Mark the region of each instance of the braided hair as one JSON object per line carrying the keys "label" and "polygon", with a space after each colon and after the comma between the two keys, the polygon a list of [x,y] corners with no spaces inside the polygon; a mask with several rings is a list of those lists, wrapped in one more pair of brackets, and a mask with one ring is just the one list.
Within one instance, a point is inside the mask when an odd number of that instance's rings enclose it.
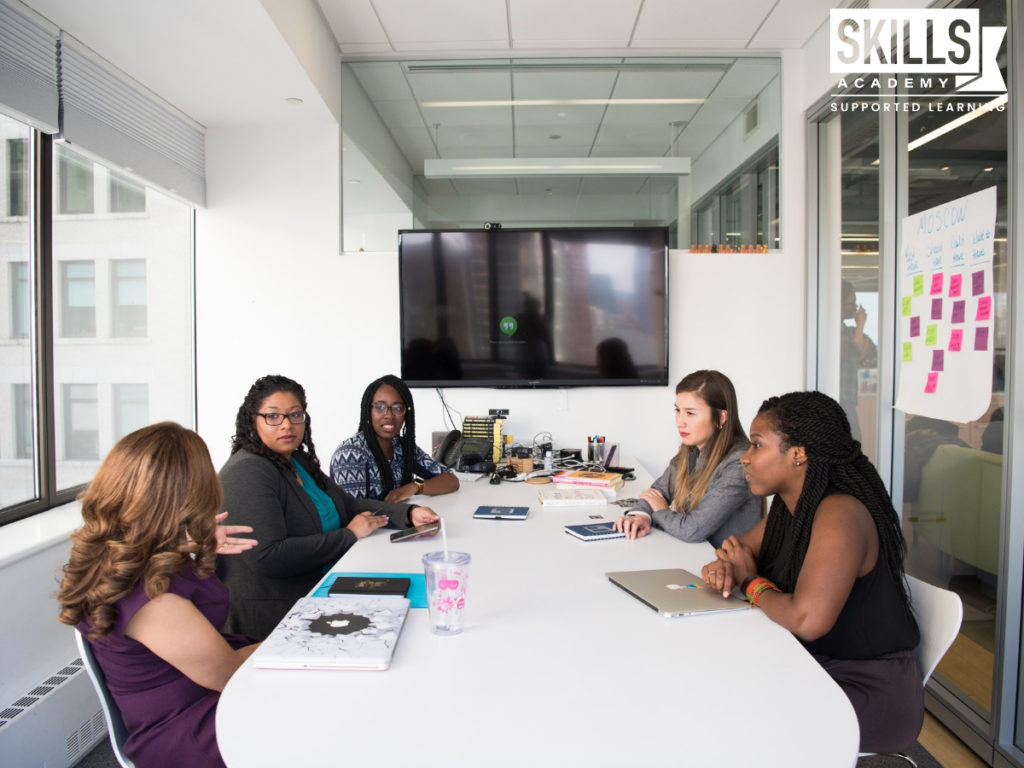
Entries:
{"label": "braided hair", "polygon": [[842,407],[833,399],[819,392],[791,392],[762,402],[758,415],[766,418],[782,439],[780,449],[785,451],[794,446],[803,447],[807,457],[807,468],[800,496],[791,516],[778,493],[774,498],[767,520],[759,559],[761,563],[772,563],[778,556],[788,529],[792,528],[793,550],[778,579],[780,588],[788,592],[793,591],[807,552],[815,513],[825,495],[836,491],[854,496],[866,507],[874,522],[879,536],[879,556],[896,584],[905,609],[910,613],[910,603],[905,582],[904,561],[906,546],[896,511],[877,471],[861,450],[861,444],[852,437],[848,419]]}
{"label": "braided hair", "polygon": [[295,471],[289,460],[266,446],[261,439],[257,431],[255,420],[262,404],[266,398],[278,393],[289,393],[295,396],[306,413],[305,428],[303,438],[295,452],[304,454],[308,458],[313,470],[310,474],[318,486],[326,492],[329,480],[322,470],[311,435],[311,419],[308,413],[305,392],[302,386],[293,380],[282,375],[266,375],[256,380],[249,390],[236,415],[235,433],[231,441],[231,455],[242,449],[265,457],[287,475],[295,475]]}
{"label": "braided hair", "polygon": [[415,439],[415,417],[412,394],[405,382],[393,375],[388,374],[380,377],[369,384],[363,394],[360,406],[360,417],[357,431],[363,435],[377,466],[382,486],[382,498],[396,486],[389,462],[383,453],[373,427],[371,416],[373,398],[379,388],[387,384],[396,390],[407,408],[400,437],[403,457],[401,485],[411,482],[414,472],[417,449]]}

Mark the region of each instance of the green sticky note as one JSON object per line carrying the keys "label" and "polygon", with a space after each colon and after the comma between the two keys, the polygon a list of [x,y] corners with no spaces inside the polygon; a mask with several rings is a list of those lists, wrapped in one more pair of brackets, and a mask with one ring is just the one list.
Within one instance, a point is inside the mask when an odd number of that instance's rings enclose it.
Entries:
{"label": "green sticky note", "polygon": [[924,287],[924,275],[915,275],[913,279],[913,296],[919,296],[923,295]]}
{"label": "green sticky note", "polygon": [[912,342],[903,342],[903,349],[902,362],[907,363],[912,362],[913,356],[912,350],[913,346]]}
{"label": "green sticky note", "polygon": [[934,346],[937,342],[937,338],[938,326],[935,324],[926,325],[926,335],[925,342],[926,346]]}
{"label": "green sticky note", "polygon": [[901,312],[903,317],[909,317],[912,313],[912,297],[906,296],[902,297],[901,304]]}

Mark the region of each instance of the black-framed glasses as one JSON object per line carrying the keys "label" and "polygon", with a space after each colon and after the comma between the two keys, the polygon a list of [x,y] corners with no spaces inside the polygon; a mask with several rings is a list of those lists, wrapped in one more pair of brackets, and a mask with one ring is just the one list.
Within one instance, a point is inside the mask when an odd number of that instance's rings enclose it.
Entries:
{"label": "black-framed glasses", "polygon": [[376,401],[371,404],[371,406],[376,413],[381,415],[385,414],[390,410],[395,417],[399,417],[405,414],[410,409],[403,403],[396,403],[389,405],[383,401]]}
{"label": "black-framed glasses", "polygon": [[281,424],[286,417],[292,424],[299,424],[306,421],[307,415],[305,411],[301,410],[287,413],[274,412],[264,413],[257,413],[256,415],[263,417],[268,426],[277,426]]}

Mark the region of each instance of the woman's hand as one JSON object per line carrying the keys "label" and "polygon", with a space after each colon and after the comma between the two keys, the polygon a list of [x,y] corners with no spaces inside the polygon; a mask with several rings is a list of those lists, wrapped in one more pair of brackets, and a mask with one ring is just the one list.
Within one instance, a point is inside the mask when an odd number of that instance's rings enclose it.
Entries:
{"label": "woman's hand", "polygon": [[215,530],[217,545],[216,551],[217,555],[237,554],[257,546],[258,540],[249,538],[235,538],[235,534],[246,533],[251,533],[253,530],[251,526],[228,526],[219,524],[227,517],[229,512],[225,511],[218,514],[215,518],[218,524]]}
{"label": "woman's hand", "polygon": [[[415,506],[411,511],[409,516],[413,526],[417,526],[438,521],[440,518],[431,508],[422,506]],[[436,535],[436,530],[434,533],[428,535]]]}
{"label": "woman's hand", "polygon": [[385,496],[384,501],[396,503],[407,499],[420,492],[419,486],[411,482],[393,489]]}
{"label": "woman's hand", "polygon": [[625,533],[627,539],[633,539],[645,536],[651,531],[651,520],[646,514],[637,514],[635,515],[629,515],[618,518],[613,525],[613,530]]}
{"label": "woman's hand", "polygon": [[748,579],[756,576],[756,562],[752,551],[749,546],[742,543],[734,536],[730,536],[723,542],[721,547],[716,551],[717,561],[704,567],[712,580],[707,583],[712,584],[726,596],[731,592],[734,586],[738,586]]}
{"label": "woman's hand", "polygon": [[669,507],[668,501],[665,498],[659,491],[653,488],[649,488],[639,494],[639,498],[647,502],[654,511],[658,511]]}
{"label": "woman's hand", "polygon": [[375,515],[369,511],[365,511],[358,514],[348,523],[347,528],[353,532],[357,538],[363,538],[369,535],[379,528],[389,523],[389,518],[385,515]]}

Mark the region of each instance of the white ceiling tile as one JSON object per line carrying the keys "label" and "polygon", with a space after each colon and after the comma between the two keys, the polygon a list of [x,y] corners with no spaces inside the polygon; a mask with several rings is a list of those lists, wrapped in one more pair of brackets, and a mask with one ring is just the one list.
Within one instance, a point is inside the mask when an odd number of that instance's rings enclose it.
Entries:
{"label": "white ceiling tile", "polygon": [[420,112],[415,102],[411,99],[405,100],[391,100],[375,101],[373,105],[384,122],[389,128],[397,125],[424,129],[425,125]]}
{"label": "white ceiling tile", "polygon": [[514,72],[512,80],[515,95],[517,99],[560,99],[607,98],[611,95],[616,79],[616,71],[603,71],[589,72],[571,68],[566,71]]}
{"label": "white ceiling tile", "polygon": [[353,44],[364,45],[374,43],[383,43],[386,51],[390,49],[385,33],[369,0],[317,0],[323,14],[340,46],[344,47]]}
{"label": "white ceiling tile", "polygon": [[583,177],[580,192],[582,194],[636,194],[645,181],[644,177]]}
{"label": "white ceiling tile", "polygon": [[714,92],[715,99],[732,97],[737,98],[752,98],[763,90],[780,72],[780,63],[778,59],[739,59],[728,73],[724,77]]}
{"label": "white ceiling tile", "polygon": [[603,3],[597,8],[592,0],[509,0],[512,37],[514,47],[527,47],[539,43],[562,46],[568,41],[595,49],[613,47],[625,47],[629,40],[640,4],[640,0],[619,0]]}
{"label": "white ceiling tile", "polygon": [[655,49],[659,51],[672,50],[679,52],[684,52],[688,50],[711,51],[721,51],[723,55],[735,54],[739,50],[744,50],[747,43],[745,39],[733,39],[729,38],[715,39],[703,39],[698,42],[687,39],[664,38],[652,40],[634,40],[631,46],[635,53],[640,50]]}
{"label": "white ceiling tile", "polygon": [[690,121],[703,106],[699,104],[695,105],[609,105],[604,121],[606,125],[632,126],[638,129],[652,130],[663,136],[668,137],[673,123]]}
{"label": "white ceiling tile", "polygon": [[[408,81],[417,100],[421,103],[439,101],[461,101],[506,100],[511,99],[511,78],[508,72],[483,72],[466,71],[462,72],[409,72]],[[463,109],[461,108],[436,108],[440,109]],[[500,108],[487,107],[488,110]]]}
{"label": "white ceiling tile", "polygon": [[743,41],[737,47],[743,47],[752,36],[778,0],[716,0],[712,2],[697,2],[693,0],[645,0],[634,35],[634,46],[641,41],[648,42],[687,41],[690,45],[699,44],[704,45],[709,41],[729,39]]}
{"label": "white ceiling tile", "polygon": [[452,179],[452,184],[458,195],[466,196],[491,195],[516,195],[516,179]]}
{"label": "white ceiling tile", "polygon": [[830,9],[839,4],[831,0],[780,0],[758,31],[754,41],[760,45],[781,41],[787,45],[778,47],[801,47],[817,30],[820,26],[828,21]]}
{"label": "white ceiling tile", "polygon": [[629,71],[621,73],[616,83],[613,97],[618,98],[706,98],[722,78],[729,64],[725,62],[720,71]]}
{"label": "white ceiling tile", "polygon": [[487,48],[496,45],[508,49],[508,27],[504,0],[474,0],[470,3],[460,0],[374,0],[373,4],[383,24],[388,37],[398,50],[465,50],[476,47]]}
{"label": "white ceiling tile", "polygon": [[606,109],[602,104],[592,106],[516,106],[514,110],[515,121],[517,125],[545,125],[551,127],[553,132],[562,132],[581,126],[596,126],[600,121]]}

